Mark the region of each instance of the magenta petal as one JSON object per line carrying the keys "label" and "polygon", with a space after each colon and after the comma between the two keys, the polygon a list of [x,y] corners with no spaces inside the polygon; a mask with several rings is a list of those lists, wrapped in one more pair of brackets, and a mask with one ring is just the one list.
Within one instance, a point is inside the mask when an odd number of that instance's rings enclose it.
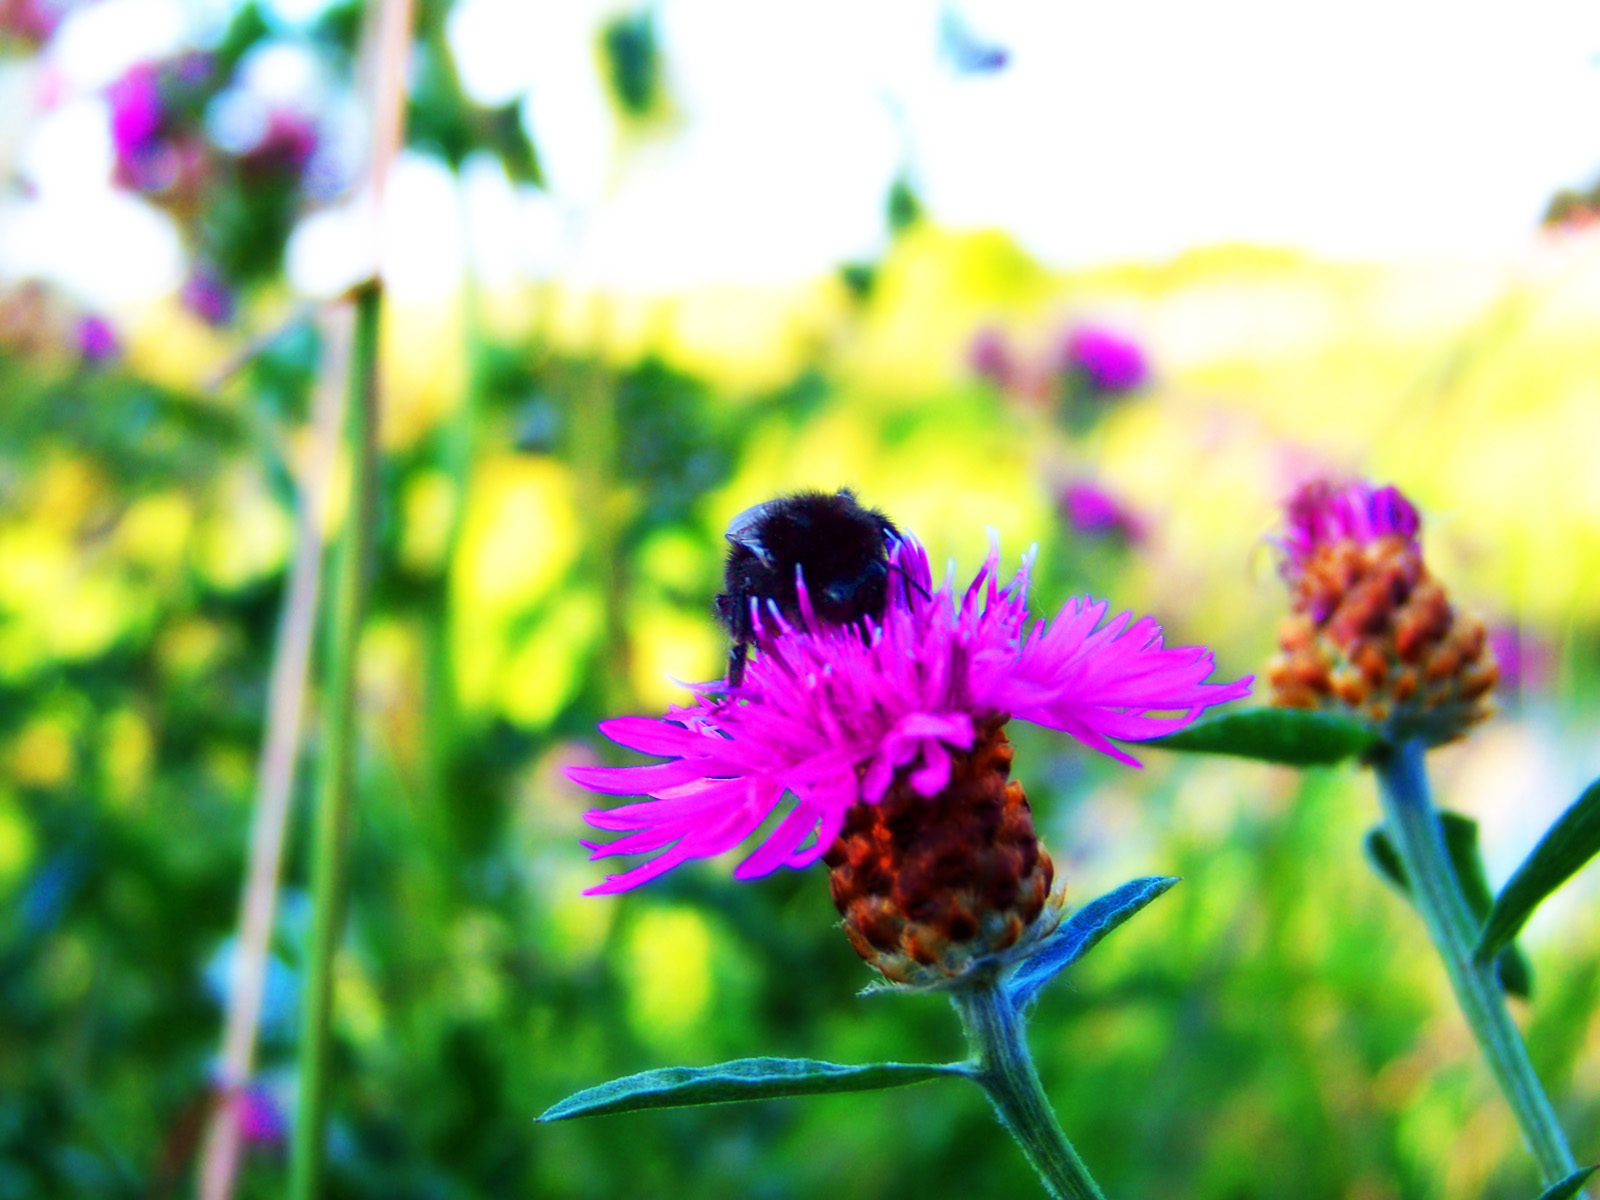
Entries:
{"label": "magenta petal", "polygon": [[922,755],[925,764],[910,774],[909,783],[923,797],[933,797],[949,783],[952,767],[950,756],[942,743],[934,738],[922,742]]}
{"label": "magenta petal", "polygon": [[813,805],[802,801],[778,826],[763,844],[735,868],[734,877],[741,880],[753,879],[769,873],[783,864],[785,860],[817,825],[819,814]]}
{"label": "magenta petal", "polygon": [[660,875],[685,860],[689,855],[689,851],[680,845],[641,865],[621,874],[608,877],[602,884],[586,889],[583,894],[588,895],[614,894],[626,891]]}
{"label": "magenta petal", "polygon": [[653,718],[635,717],[620,717],[601,722],[598,727],[601,733],[617,744],[648,754],[677,757],[702,748],[709,739],[706,734]]}
{"label": "magenta petal", "polygon": [[705,776],[703,768],[691,762],[679,761],[668,763],[627,767],[598,767],[578,766],[565,768],[565,773],[569,779],[593,791],[621,795],[647,795],[659,790],[690,782]]}

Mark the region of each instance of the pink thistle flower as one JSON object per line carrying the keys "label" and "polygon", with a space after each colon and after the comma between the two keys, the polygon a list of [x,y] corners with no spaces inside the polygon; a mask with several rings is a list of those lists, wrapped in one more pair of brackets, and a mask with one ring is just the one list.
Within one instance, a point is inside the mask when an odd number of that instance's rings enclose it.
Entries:
{"label": "pink thistle flower", "polygon": [[573,781],[608,795],[648,795],[646,801],[585,814],[591,826],[625,835],[607,845],[590,845],[593,859],[648,852],[656,857],[589,890],[591,895],[626,891],[689,859],[723,854],[754,834],[789,792],[795,807],[735,870],[736,879],[754,879],[781,866],[804,867],[828,852],[856,804],[877,805],[894,786],[934,798],[952,781],[952,758],[973,751],[983,727],[1013,717],[1057,729],[1128,765],[1139,764],[1113,741],[1141,741],[1181,729],[1206,708],[1244,696],[1252,683],[1206,684],[1215,664],[1205,648],[1164,649],[1158,624],[1126,613],[1102,625],[1108,604],[1084,598],[1070,601],[1053,621],[1030,621],[1026,598],[1032,554],[1009,585],[1000,586],[997,544],[969,588],[958,594],[951,578],[934,592],[926,553],[908,537],[891,550],[890,595],[881,621],[843,629],[821,627],[813,618],[802,578],[797,580],[802,621],[793,628],[776,612],[755,612],[757,648],[742,686],[721,697],[721,682],[698,687],[695,705],[671,708],[664,718],[627,717],[602,722],[601,732],[623,746],[668,759],[652,766],[570,768]]}

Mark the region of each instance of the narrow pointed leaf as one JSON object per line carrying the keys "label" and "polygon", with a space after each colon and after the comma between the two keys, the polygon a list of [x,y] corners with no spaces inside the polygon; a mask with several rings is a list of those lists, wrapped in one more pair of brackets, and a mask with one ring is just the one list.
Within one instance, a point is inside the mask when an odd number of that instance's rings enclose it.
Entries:
{"label": "narrow pointed leaf", "polygon": [[1541,1194],[1538,1200],[1566,1200],[1578,1194],[1583,1185],[1596,1170],[1600,1170],[1600,1165],[1581,1168],[1558,1182]]}
{"label": "narrow pointed leaf", "polygon": [[1014,1005],[1020,1006],[1030,1001],[1046,983],[1077,961],[1107,935],[1179,881],[1176,877],[1152,876],[1131,881],[1096,899],[1074,913],[1027,958],[1014,971],[1006,986]]}
{"label": "narrow pointed leaf", "polygon": [[[1439,815],[1448,854],[1465,898],[1474,918],[1481,923],[1488,916],[1493,902],[1491,890],[1478,843],[1476,821],[1457,813],[1442,810]],[[1410,884],[1398,852],[1383,827],[1378,825],[1366,835],[1365,848],[1375,870],[1409,898]],[[1532,986],[1531,967],[1521,949],[1512,942],[1502,946],[1495,961],[1496,976],[1503,990],[1526,999],[1530,998]]]}
{"label": "narrow pointed leaf", "polygon": [[1595,782],[1559,817],[1507,883],[1488,916],[1474,957],[1485,962],[1518,933],[1536,907],[1600,851],[1600,780]]}
{"label": "narrow pointed leaf", "polygon": [[1365,753],[1379,743],[1381,736],[1372,724],[1343,714],[1300,709],[1262,707],[1239,710],[1195,722],[1181,731],[1143,744],[1170,750],[1229,755],[1294,766],[1333,765]]}
{"label": "narrow pointed leaf", "polygon": [[869,1090],[904,1086],[943,1076],[964,1076],[970,1072],[965,1064],[911,1064],[893,1063],[842,1065],[812,1060],[765,1057],[737,1060],[701,1068],[662,1068],[618,1079],[581,1091],[552,1106],[537,1119],[544,1122],[657,1108],[719,1104],[809,1094]]}

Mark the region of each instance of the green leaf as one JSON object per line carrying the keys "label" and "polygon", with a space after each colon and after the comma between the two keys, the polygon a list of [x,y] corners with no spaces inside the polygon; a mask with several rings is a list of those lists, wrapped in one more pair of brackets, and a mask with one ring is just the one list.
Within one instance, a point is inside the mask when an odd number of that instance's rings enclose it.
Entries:
{"label": "green leaf", "polygon": [[[1493,902],[1492,893],[1480,851],[1476,821],[1461,814],[1442,809],[1438,816],[1452,866],[1474,919],[1481,923],[1488,917]],[[1375,869],[1403,893],[1410,897],[1410,884],[1398,852],[1383,827],[1378,825],[1366,835],[1365,848]],[[1531,967],[1521,950],[1512,942],[1501,947],[1495,963],[1497,978],[1503,990],[1526,999],[1531,997],[1532,982]]]}
{"label": "green leaf", "polygon": [[648,1109],[728,1103],[807,1094],[869,1090],[903,1086],[943,1076],[966,1076],[971,1072],[965,1063],[842,1065],[812,1060],[765,1057],[737,1060],[703,1068],[676,1067],[653,1070],[615,1080],[578,1092],[548,1109],[537,1119],[551,1121]]}
{"label": "green leaf", "polygon": [[1046,983],[1079,959],[1107,935],[1144,907],[1179,882],[1179,878],[1155,876],[1133,880],[1096,899],[1074,913],[1014,970],[1006,986],[1013,1003],[1019,1007],[1031,1000]]}
{"label": "green leaf", "polygon": [[1535,908],[1600,850],[1600,780],[1595,782],[1559,817],[1507,883],[1488,916],[1475,955],[1479,962],[1488,960],[1517,935]]}
{"label": "green leaf", "polygon": [[1558,1182],[1541,1194],[1538,1200],[1566,1200],[1578,1194],[1582,1186],[1595,1171],[1600,1169],[1600,1165],[1581,1168]]}
{"label": "green leaf", "polygon": [[1381,741],[1380,732],[1368,722],[1338,713],[1299,709],[1261,707],[1230,712],[1195,723],[1178,732],[1145,744],[1163,749],[1230,755],[1295,766],[1333,765],[1365,753]]}

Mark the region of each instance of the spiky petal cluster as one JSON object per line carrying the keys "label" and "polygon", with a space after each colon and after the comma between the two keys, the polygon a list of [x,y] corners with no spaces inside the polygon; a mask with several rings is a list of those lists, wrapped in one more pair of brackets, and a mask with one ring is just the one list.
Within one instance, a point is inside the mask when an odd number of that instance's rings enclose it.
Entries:
{"label": "spiky petal cluster", "polygon": [[1304,486],[1288,503],[1282,572],[1291,589],[1293,611],[1279,626],[1280,653],[1267,667],[1275,705],[1353,711],[1385,725],[1393,740],[1421,737],[1431,744],[1452,740],[1491,712],[1488,697],[1498,679],[1482,621],[1455,612],[1443,587],[1427,571],[1419,543],[1420,521],[1415,507],[1395,488],[1319,480]]}
{"label": "spiky petal cluster", "polygon": [[997,546],[967,590],[958,594],[951,579],[933,591],[926,553],[907,538],[891,551],[890,596],[881,622],[866,621],[864,628],[825,628],[812,620],[802,579],[800,628],[790,627],[777,613],[757,614],[757,654],[741,687],[724,699],[708,684],[694,705],[672,708],[663,719],[632,717],[604,721],[600,730],[620,745],[668,759],[652,766],[571,769],[573,780],[600,793],[650,796],[650,800],[586,814],[591,825],[625,835],[593,850],[594,858],[649,853],[654,858],[590,890],[595,893],[622,892],[688,859],[718,855],[749,839],[790,793],[795,804],[734,873],[744,880],[783,866],[804,867],[829,850],[856,803],[878,804],[899,779],[921,797],[937,796],[952,778],[952,755],[973,751],[980,722],[1006,715],[1063,731],[1121,762],[1138,765],[1115,741],[1141,741],[1180,729],[1207,707],[1246,695],[1250,682],[1207,684],[1214,660],[1205,648],[1164,649],[1156,622],[1124,614],[1103,625],[1105,602],[1071,600],[1052,621],[1030,621],[1026,600],[1031,555],[1009,585],[999,585]]}

